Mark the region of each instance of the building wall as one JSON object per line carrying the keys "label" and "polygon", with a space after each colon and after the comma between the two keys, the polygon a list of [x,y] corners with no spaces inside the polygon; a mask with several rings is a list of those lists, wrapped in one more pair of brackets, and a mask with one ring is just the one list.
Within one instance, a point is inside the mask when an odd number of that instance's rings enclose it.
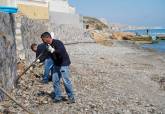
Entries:
{"label": "building wall", "polygon": [[51,22],[55,23],[57,26],[60,25],[70,25],[76,28],[83,28],[83,22],[81,20],[81,16],[78,14],[71,14],[67,13],[55,12],[50,12],[50,20],[49,18],[50,22]]}
{"label": "building wall", "polygon": [[11,0],[13,1],[9,0],[0,0],[0,5],[7,6],[16,6],[16,0]]}
{"label": "building wall", "polygon": [[32,5],[28,4],[28,5],[24,3],[18,3],[17,5],[21,13],[22,13],[31,19],[48,19],[49,18],[49,14],[48,7],[46,6],[42,6]]}
{"label": "building wall", "polygon": [[38,20],[30,19],[26,17],[22,17],[21,20],[21,28],[22,40],[25,56],[25,60],[27,64],[27,66],[34,61],[35,57],[36,57],[34,52],[32,51],[30,47],[32,43],[35,43],[40,44],[42,41],[40,37],[42,33],[48,31],[48,20]]}
{"label": "building wall", "polygon": [[0,0],[0,5],[7,5],[7,0]]}
{"label": "building wall", "polygon": [[1,4],[3,4],[7,6],[13,6],[18,7],[19,11],[27,16],[32,19],[48,19],[49,17],[49,12],[57,12],[61,13],[76,14],[76,12],[75,8],[69,5],[68,0],[0,0]]}
{"label": "building wall", "polygon": [[16,51],[15,34],[15,25],[14,16],[12,14],[0,13],[0,86],[8,90],[12,89],[14,87],[14,83],[16,76]]}
{"label": "building wall", "polygon": [[7,6],[18,7],[19,11],[28,17],[32,19],[47,19],[49,18],[49,14],[48,1],[46,0],[0,0],[0,5]]}
{"label": "building wall", "polygon": [[74,14],[75,12],[75,8],[70,6],[68,3],[68,0],[50,0],[49,3],[49,9],[51,12],[55,12],[68,13]]}

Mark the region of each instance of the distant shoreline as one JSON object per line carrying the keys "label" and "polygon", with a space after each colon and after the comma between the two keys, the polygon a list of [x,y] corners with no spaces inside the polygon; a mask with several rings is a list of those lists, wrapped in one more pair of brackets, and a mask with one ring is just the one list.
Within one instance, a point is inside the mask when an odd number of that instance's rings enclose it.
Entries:
{"label": "distant shoreline", "polygon": [[143,47],[143,45],[153,45],[151,44],[141,44],[130,41],[122,40],[123,41],[119,41],[115,40],[117,41],[113,41],[114,45],[119,46],[121,46],[119,45],[126,47],[124,46],[134,48],[141,50],[148,51],[149,52],[153,52],[159,54],[165,54],[165,51],[163,52],[157,50],[153,48],[147,47]]}

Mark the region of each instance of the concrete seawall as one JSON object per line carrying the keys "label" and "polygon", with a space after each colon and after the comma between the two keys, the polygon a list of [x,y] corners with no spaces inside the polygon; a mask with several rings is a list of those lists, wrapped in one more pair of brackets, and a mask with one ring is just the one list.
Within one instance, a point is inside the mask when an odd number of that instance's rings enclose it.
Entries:
{"label": "concrete seawall", "polygon": [[15,27],[14,16],[10,14],[8,14],[0,13],[0,53],[1,51],[0,58],[0,86],[8,90],[10,90],[14,85],[14,81],[16,77],[16,51],[15,34]]}

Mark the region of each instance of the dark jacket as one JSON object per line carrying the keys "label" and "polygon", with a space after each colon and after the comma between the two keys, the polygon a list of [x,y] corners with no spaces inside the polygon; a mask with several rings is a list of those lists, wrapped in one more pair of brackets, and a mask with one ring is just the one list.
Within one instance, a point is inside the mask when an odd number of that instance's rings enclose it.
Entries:
{"label": "dark jacket", "polygon": [[38,58],[40,59],[40,62],[44,62],[46,58],[47,59],[51,57],[51,55],[47,50],[47,45],[44,43],[42,43],[38,45],[37,48],[36,55],[36,59],[42,52],[42,56]]}
{"label": "dark jacket", "polygon": [[59,40],[53,39],[51,46],[55,49],[55,52],[51,54],[52,58],[54,61],[55,65],[60,66],[69,66],[71,63],[69,56],[65,48],[63,43]]}

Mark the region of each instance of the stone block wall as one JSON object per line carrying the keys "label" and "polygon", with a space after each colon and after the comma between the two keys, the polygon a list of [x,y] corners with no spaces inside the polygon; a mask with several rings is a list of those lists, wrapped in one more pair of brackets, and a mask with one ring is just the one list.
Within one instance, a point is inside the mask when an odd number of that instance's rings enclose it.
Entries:
{"label": "stone block wall", "polygon": [[12,14],[8,14],[0,13],[0,86],[6,89],[7,90],[9,90],[14,87],[14,81],[16,77],[16,51],[15,34],[15,25],[14,16]]}
{"label": "stone block wall", "polygon": [[40,38],[40,37],[42,33],[47,31],[50,32],[54,32],[55,36],[55,38],[59,39],[64,43],[82,42],[87,42],[92,41],[92,40],[89,35],[85,33],[85,31],[81,28],[77,28],[71,25],[58,25],[52,20],[33,20],[26,17],[23,17],[21,20],[21,28],[22,40],[25,53],[25,58],[27,63],[31,63],[35,58],[35,53],[31,51],[30,46],[32,43],[36,43],[38,44],[42,42]]}
{"label": "stone block wall", "polygon": [[70,25],[62,25],[58,26],[54,23],[52,22],[49,27],[49,31],[50,31],[54,32],[55,36],[55,38],[60,40],[64,43],[68,43],[83,42],[91,42],[93,41],[90,36],[86,31],[81,28],[75,28],[74,26]]}
{"label": "stone block wall", "polygon": [[32,43],[36,43],[38,44],[42,42],[41,38],[40,37],[42,33],[48,31],[48,22],[45,20],[33,20],[26,17],[22,17],[21,22],[21,28],[22,40],[25,54],[25,58],[27,65],[31,63],[35,58],[36,57],[34,52],[32,52],[31,47],[30,47]]}
{"label": "stone block wall", "polygon": [[78,14],[63,13],[59,12],[50,12],[49,17],[50,22],[52,22],[56,24],[57,25],[70,25],[75,28],[83,28],[82,16],[81,16]]}

